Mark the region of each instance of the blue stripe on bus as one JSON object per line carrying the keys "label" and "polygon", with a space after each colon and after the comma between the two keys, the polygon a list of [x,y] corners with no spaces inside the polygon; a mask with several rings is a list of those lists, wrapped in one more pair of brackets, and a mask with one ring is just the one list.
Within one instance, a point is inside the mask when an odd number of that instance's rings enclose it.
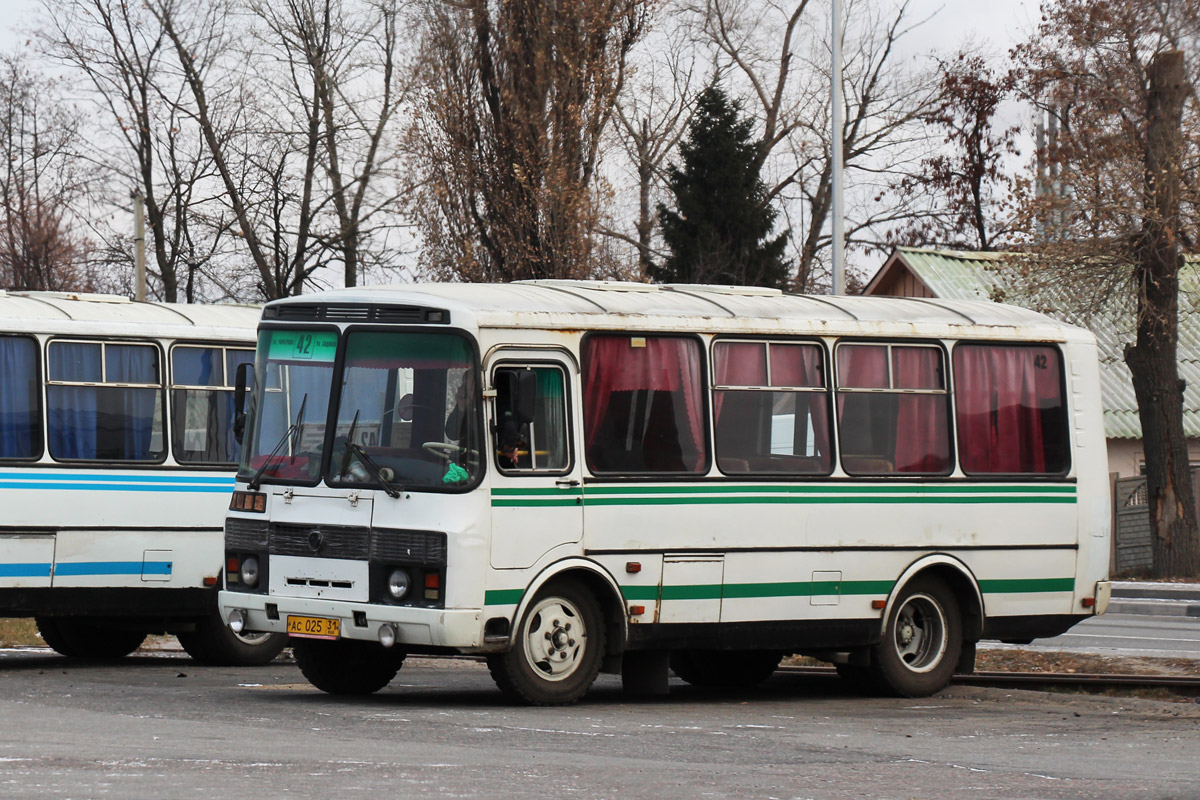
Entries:
{"label": "blue stripe on bus", "polygon": [[27,577],[33,577],[48,578],[50,575],[51,565],[48,563],[14,563],[12,564],[0,564],[0,578]]}
{"label": "blue stripe on bus", "polygon": [[232,490],[232,485],[227,487],[215,486],[191,486],[182,484],[169,486],[125,485],[73,484],[60,483],[49,485],[38,483],[9,483],[0,481],[0,489],[57,490],[77,490],[139,492],[173,492],[216,493],[229,494]]}
{"label": "blue stripe on bus", "polygon": [[166,561],[151,561],[145,562],[130,561],[126,562],[79,562],[57,563],[54,571],[56,576],[138,575],[170,575],[172,571],[172,562]]}
{"label": "blue stripe on bus", "polygon": [[197,475],[142,475],[123,473],[114,474],[90,473],[0,472],[0,483],[11,481],[115,483],[133,481],[145,483],[173,483],[233,485],[236,479],[230,475],[211,476]]}

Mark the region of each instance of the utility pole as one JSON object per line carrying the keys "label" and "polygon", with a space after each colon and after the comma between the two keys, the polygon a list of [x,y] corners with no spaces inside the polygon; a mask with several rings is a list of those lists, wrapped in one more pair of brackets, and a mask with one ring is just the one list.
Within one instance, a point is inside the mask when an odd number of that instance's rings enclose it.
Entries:
{"label": "utility pole", "polygon": [[832,291],[834,295],[845,295],[843,151],[842,46],[841,0],[832,0],[831,19],[831,130],[832,250]]}
{"label": "utility pole", "polygon": [[144,199],[140,189],[134,191],[132,195],[134,212],[135,236],[134,240],[135,248],[136,283],[135,288],[135,300],[142,302],[146,301],[147,291],[146,264],[145,259],[145,232]]}

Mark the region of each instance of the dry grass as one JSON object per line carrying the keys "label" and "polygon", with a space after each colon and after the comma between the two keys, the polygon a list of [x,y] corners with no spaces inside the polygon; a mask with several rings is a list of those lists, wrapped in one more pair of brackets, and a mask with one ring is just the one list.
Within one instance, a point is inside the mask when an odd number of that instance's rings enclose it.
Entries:
{"label": "dry grass", "polygon": [[37,628],[33,619],[23,618],[16,619],[0,619],[0,646],[4,647],[25,646],[43,646],[43,641],[37,632]]}

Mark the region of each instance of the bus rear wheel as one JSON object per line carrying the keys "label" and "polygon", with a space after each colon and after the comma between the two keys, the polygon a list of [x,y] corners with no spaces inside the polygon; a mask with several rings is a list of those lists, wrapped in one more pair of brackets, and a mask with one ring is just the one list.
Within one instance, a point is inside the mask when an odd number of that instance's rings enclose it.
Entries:
{"label": "bus rear wheel", "polygon": [[905,586],[894,602],[885,627],[882,640],[873,650],[871,673],[877,687],[884,692],[898,696],[913,697],[928,696],[944,688],[950,681],[962,650],[962,634],[961,614],[953,594],[943,582],[933,577],[919,577]]}
{"label": "bus rear wheel", "polygon": [[292,638],[291,645],[297,664],[305,678],[315,687],[327,693],[341,695],[370,695],[387,686],[402,666],[406,653],[396,648],[386,648],[374,642],[351,640],[328,641],[299,638]]}
{"label": "bus rear wheel", "polygon": [[67,657],[101,659],[114,659],[123,657],[135,651],[143,642],[148,634],[142,631],[111,628],[81,619],[65,617],[34,617],[40,634],[47,645],[60,654]]}
{"label": "bus rear wheel", "polygon": [[598,675],[606,645],[606,634],[600,610],[593,595],[583,587],[572,583],[554,582],[544,588],[536,597],[525,613],[518,627],[516,639],[510,651],[488,656],[489,670],[498,687],[510,698],[531,705],[564,705],[576,702],[586,694]]}
{"label": "bus rear wheel", "polygon": [[686,650],[673,653],[671,659],[671,668],[679,678],[692,685],[718,688],[739,689],[751,688],[760,684],[774,673],[782,658],[782,653],[775,651],[706,651]]}
{"label": "bus rear wheel", "polygon": [[260,633],[236,634],[222,621],[215,612],[196,624],[195,631],[178,633],[176,637],[189,656],[199,663],[210,666],[258,666],[271,662],[286,646],[288,637],[284,634]]}

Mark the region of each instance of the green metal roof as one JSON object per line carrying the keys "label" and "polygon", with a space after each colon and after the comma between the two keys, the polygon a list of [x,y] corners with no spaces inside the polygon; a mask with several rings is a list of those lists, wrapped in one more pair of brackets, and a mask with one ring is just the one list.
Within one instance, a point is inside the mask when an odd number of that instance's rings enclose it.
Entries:
{"label": "green metal roof", "polygon": [[[1092,313],[1081,312],[1065,285],[1033,291],[1019,282],[1019,272],[1011,267],[1019,255],[1010,253],[956,251],[898,247],[890,260],[897,258],[940,299],[1002,299],[1006,303],[1024,306],[1056,318],[1091,330],[1098,339],[1106,434],[1108,438],[1141,439],[1141,427],[1130,372],[1124,360],[1125,345],[1135,342],[1135,305],[1132,291],[1110,298]],[[1189,256],[1180,275],[1178,366],[1180,376],[1188,383],[1184,395],[1184,429],[1187,437],[1200,437],[1200,256]]]}

